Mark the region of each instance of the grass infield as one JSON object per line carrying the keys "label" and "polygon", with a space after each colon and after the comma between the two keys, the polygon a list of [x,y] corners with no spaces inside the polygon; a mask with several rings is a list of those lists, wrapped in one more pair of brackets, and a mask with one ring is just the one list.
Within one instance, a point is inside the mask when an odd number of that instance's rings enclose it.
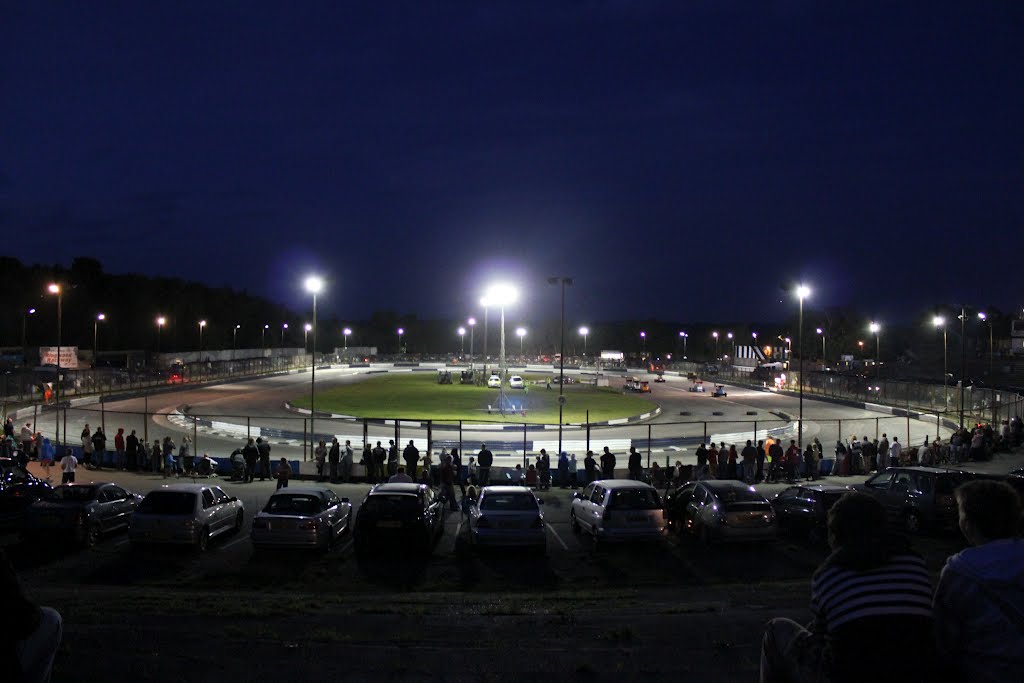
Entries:
{"label": "grass infield", "polygon": [[[497,412],[499,390],[459,384],[457,372],[452,385],[437,385],[435,372],[380,374],[357,383],[316,391],[316,411],[372,418],[394,418],[414,420],[461,420],[545,423],[558,424],[558,389],[556,384],[547,390],[544,376],[523,375],[528,384],[526,390],[506,388],[506,396],[516,408],[514,416],[507,409],[504,417]],[[563,412],[564,423],[578,423],[586,421],[589,409],[589,421],[596,422],[638,415],[653,410],[655,403],[635,395],[622,393],[619,378],[612,378],[613,386],[607,387],[574,384],[565,386],[566,403]],[[310,408],[309,396],[296,398],[291,402],[298,407]]]}

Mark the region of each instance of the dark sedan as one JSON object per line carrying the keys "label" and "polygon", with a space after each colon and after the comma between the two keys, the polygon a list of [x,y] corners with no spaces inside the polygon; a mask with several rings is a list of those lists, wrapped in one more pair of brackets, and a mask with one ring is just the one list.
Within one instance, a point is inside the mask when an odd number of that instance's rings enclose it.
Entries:
{"label": "dark sedan", "polygon": [[776,514],[777,521],[780,527],[805,536],[815,545],[823,545],[827,540],[827,515],[832,506],[839,498],[853,490],[850,486],[826,484],[810,484],[787,487],[770,501]]}
{"label": "dark sedan", "polygon": [[443,532],[447,505],[428,486],[412,483],[388,483],[378,485],[371,489],[359,508],[354,529],[354,545],[357,553],[363,553],[372,548],[402,550],[412,547],[428,555]]}
{"label": "dark sedan", "polygon": [[127,528],[132,515],[143,497],[128,491],[113,483],[92,483],[88,484],[67,484],[56,487],[50,496],[34,503],[26,512],[22,527],[22,540],[28,542],[37,542],[48,538],[54,533],[69,538],[81,547],[93,547],[102,535],[118,530]]}
{"label": "dark sedan", "polygon": [[39,479],[14,464],[11,460],[4,458],[0,464],[0,533],[9,533],[16,532],[19,528],[26,509],[34,502],[51,494],[54,488],[47,482]]}

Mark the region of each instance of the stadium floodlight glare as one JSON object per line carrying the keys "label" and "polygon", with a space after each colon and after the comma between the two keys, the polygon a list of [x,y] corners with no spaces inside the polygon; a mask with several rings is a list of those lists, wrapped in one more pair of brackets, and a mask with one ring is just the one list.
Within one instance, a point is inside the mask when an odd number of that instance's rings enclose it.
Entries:
{"label": "stadium floodlight glare", "polygon": [[322,278],[318,276],[312,275],[306,278],[304,282],[304,287],[307,292],[315,295],[319,293],[323,288],[324,283]]}
{"label": "stadium floodlight glare", "polygon": [[881,327],[879,323],[875,322],[871,322],[869,326],[870,333],[871,332],[876,334],[881,331],[880,330]]}
{"label": "stadium floodlight glare", "polygon": [[584,357],[586,356],[587,344],[587,338],[590,332],[589,328],[585,326],[581,326],[578,331],[579,335],[583,336],[584,342],[583,353]]}
{"label": "stadium floodlight glare", "polygon": [[518,298],[518,291],[512,285],[505,283],[497,283],[490,286],[485,293],[485,298],[489,305],[501,307],[508,306],[515,303]]}
{"label": "stadium floodlight glare", "polygon": [[803,284],[799,284],[796,289],[796,294],[798,299],[802,300],[809,297],[811,293],[811,291],[809,287]]}

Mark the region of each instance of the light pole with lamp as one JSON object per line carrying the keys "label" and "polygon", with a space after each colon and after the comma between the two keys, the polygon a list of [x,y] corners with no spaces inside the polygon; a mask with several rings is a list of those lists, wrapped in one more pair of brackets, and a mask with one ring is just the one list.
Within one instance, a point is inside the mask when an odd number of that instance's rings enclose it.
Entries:
{"label": "light pole with lamp", "polygon": [[588,327],[582,325],[577,332],[583,337],[584,341],[583,354],[585,358],[587,349],[587,339],[590,331]]}
{"label": "light pole with lamp", "polygon": [[203,347],[203,335],[204,329],[207,324],[206,319],[198,321],[199,339],[198,349],[201,358]]}
{"label": "light pole with lamp", "polygon": [[563,413],[566,400],[564,396],[564,365],[565,353],[564,339],[565,317],[565,288],[573,284],[573,278],[560,276],[558,277],[549,277],[547,281],[551,285],[560,287],[560,346],[559,379],[559,395],[558,399],[559,409],[559,423],[558,456],[561,457],[563,440]]}
{"label": "light pole with lamp", "polygon": [[642,344],[641,361],[646,355],[646,336],[647,336],[645,331],[641,330],[639,334]]}
{"label": "light pole with lamp", "polygon": [[98,323],[105,320],[106,317],[104,313],[98,313],[94,320],[94,332],[93,355],[93,364],[96,368],[98,357]]}
{"label": "light pole with lamp", "polygon": [[240,324],[236,324],[233,329],[233,351],[237,350],[237,333],[241,326]]}
{"label": "light pole with lamp", "polygon": [[488,332],[489,310],[491,304],[486,295],[480,299],[480,304],[484,309],[485,313],[484,328],[484,341],[483,345],[484,365],[484,370],[485,380],[488,373],[488,357],[487,352]]}
{"label": "light pole with lamp", "polygon": [[457,330],[457,334],[459,335],[460,339],[460,359],[464,359],[464,338],[466,331],[465,327],[460,326]]}
{"label": "light pole with lamp", "polygon": [[823,369],[826,365],[826,336],[825,331],[820,327],[816,327],[816,334],[821,335],[822,345],[822,363]]}
{"label": "light pole with lamp", "polygon": [[804,299],[810,295],[810,290],[808,286],[802,284],[796,287],[796,294],[799,300],[798,345],[797,349],[799,356],[799,375],[798,379],[799,389],[799,407],[798,430],[798,447],[802,449],[802,430],[803,400],[803,385],[804,387],[803,362],[804,356],[802,350],[803,318]]}
{"label": "light pole with lamp", "polygon": [[735,360],[735,345],[736,345],[733,333],[728,331],[727,337],[732,343],[732,355],[733,363]]}
{"label": "light pole with lamp", "polygon": [[265,324],[262,329],[261,334],[261,348],[264,349],[266,348],[266,332],[269,328],[269,324]]}
{"label": "light pole with lamp", "polygon": [[[943,316],[935,315],[932,321],[934,327],[941,327],[943,332],[943,394],[944,398],[943,405],[943,411],[944,413],[948,405],[947,380],[948,375],[947,334],[946,320]],[[937,435],[939,421],[937,418]]]}
{"label": "light pole with lamp", "polygon": [[349,336],[352,334],[352,329],[347,327],[343,329],[344,351],[345,356],[347,357],[347,345]]}
{"label": "light pole with lamp", "polygon": [[308,349],[308,336],[309,332],[314,328],[310,323],[304,323],[304,350]]}
{"label": "light pole with lamp", "polygon": [[523,348],[524,338],[527,333],[526,329],[522,327],[518,327],[515,332],[519,338],[521,343],[521,349],[520,354],[521,358],[524,354],[524,350]]}
{"label": "light pole with lamp", "polygon": [[160,352],[160,344],[162,328],[166,323],[166,318],[163,316],[159,316],[156,320],[158,331],[157,338],[156,351],[158,355]]}
{"label": "light pole with lamp", "polygon": [[304,286],[305,290],[312,295],[312,325],[307,325],[307,330],[311,327],[313,334],[313,342],[311,358],[310,415],[310,452],[315,451],[316,439],[314,427],[315,409],[315,378],[316,362],[315,358],[316,348],[317,297],[318,293],[323,289],[323,279],[312,274],[305,279]]}
{"label": "light pole with lamp", "polygon": [[474,317],[469,317],[467,323],[469,325],[471,341],[470,348],[470,354],[471,370],[474,366],[474,335],[476,320]]}
{"label": "light pole with lamp", "polygon": [[396,331],[398,343],[398,352],[397,350],[398,355],[402,355],[402,337],[405,331],[403,327],[399,327]]}
{"label": "light pole with lamp", "polygon": [[30,308],[23,312],[22,338],[23,356],[25,353],[25,349],[27,346],[27,317],[36,313],[36,308]]}
{"label": "light pole with lamp", "polygon": [[876,322],[871,322],[869,327],[870,332],[874,334],[876,339],[876,357],[875,361],[876,373],[876,380],[878,380],[880,376],[880,340],[879,342],[881,325]]}
{"label": "light pole with lamp", "polygon": [[60,444],[60,434],[59,430],[60,422],[60,400],[61,366],[62,324],[62,290],[61,286],[55,283],[51,283],[48,287],[49,293],[57,295],[57,325],[58,329],[57,346],[57,362],[56,375],[54,383],[55,413],[55,447]]}
{"label": "light pole with lamp", "polygon": [[757,346],[757,341],[758,333],[756,332],[752,332],[751,335],[753,340],[753,344],[756,348]]}
{"label": "light pole with lamp", "polygon": [[679,331],[679,335],[683,340],[684,349],[683,352],[683,360],[687,359],[687,347],[688,333],[684,331]]}
{"label": "light pole with lamp", "polygon": [[289,327],[289,323],[282,323],[281,332],[281,347],[284,348],[285,338],[285,334]]}
{"label": "light pole with lamp", "polygon": [[978,318],[988,324],[989,332],[989,354],[990,358],[989,369],[989,377],[991,377],[993,370],[993,339],[992,322],[988,318],[986,312],[978,312]]}
{"label": "light pole with lamp", "polygon": [[719,360],[719,333],[713,330],[712,335],[715,341],[715,361]]}
{"label": "light pole with lamp", "polygon": [[499,412],[504,416],[505,400],[505,386],[506,364],[504,316],[505,306],[510,305],[516,301],[518,293],[512,286],[504,284],[497,284],[491,286],[485,295],[485,300],[491,305],[498,306],[501,312],[500,335],[499,369],[501,381],[499,391]]}

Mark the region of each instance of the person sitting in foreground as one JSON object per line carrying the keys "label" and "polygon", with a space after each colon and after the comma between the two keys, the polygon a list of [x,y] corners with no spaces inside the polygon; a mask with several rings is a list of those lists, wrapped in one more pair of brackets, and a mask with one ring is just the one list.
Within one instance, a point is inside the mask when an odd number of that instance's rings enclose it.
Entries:
{"label": "person sitting in foreground", "polygon": [[1018,680],[1024,673],[1024,540],[1020,539],[1022,507],[1020,497],[1010,485],[996,481],[975,480],[954,489],[959,511],[959,525],[971,547],[949,558],[941,573],[934,600],[937,646],[945,668],[956,673],[957,679],[977,683]]}
{"label": "person sitting in foreground", "polygon": [[911,550],[907,539],[886,534],[886,511],[879,501],[866,493],[852,492],[841,497],[828,512],[828,535],[832,553],[812,576],[810,607],[815,619],[808,630],[790,619],[776,618],[769,622],[761,645],[761,681],[873,681],[934,681],[934,644],[929,574],[923,559]]}
{"label": "person sitting in foreground", "polygon": [[53,662],[62,637],[62,619],[57,611],[49,607],[40,607],[25,596],[17,577],[4,550],[0,547],[0,583],[5,587],[4,614],[5,627],[2,642],[3,659],[7,673],[4,679],[13,683],[21,681],[45,682],[50,680]]}
{"label": "person sitting in foreground", "polygon": [[395,474],[388,479],[388,483],[413,483],[412,478],[407,474],[404,465],[399,465]]}

